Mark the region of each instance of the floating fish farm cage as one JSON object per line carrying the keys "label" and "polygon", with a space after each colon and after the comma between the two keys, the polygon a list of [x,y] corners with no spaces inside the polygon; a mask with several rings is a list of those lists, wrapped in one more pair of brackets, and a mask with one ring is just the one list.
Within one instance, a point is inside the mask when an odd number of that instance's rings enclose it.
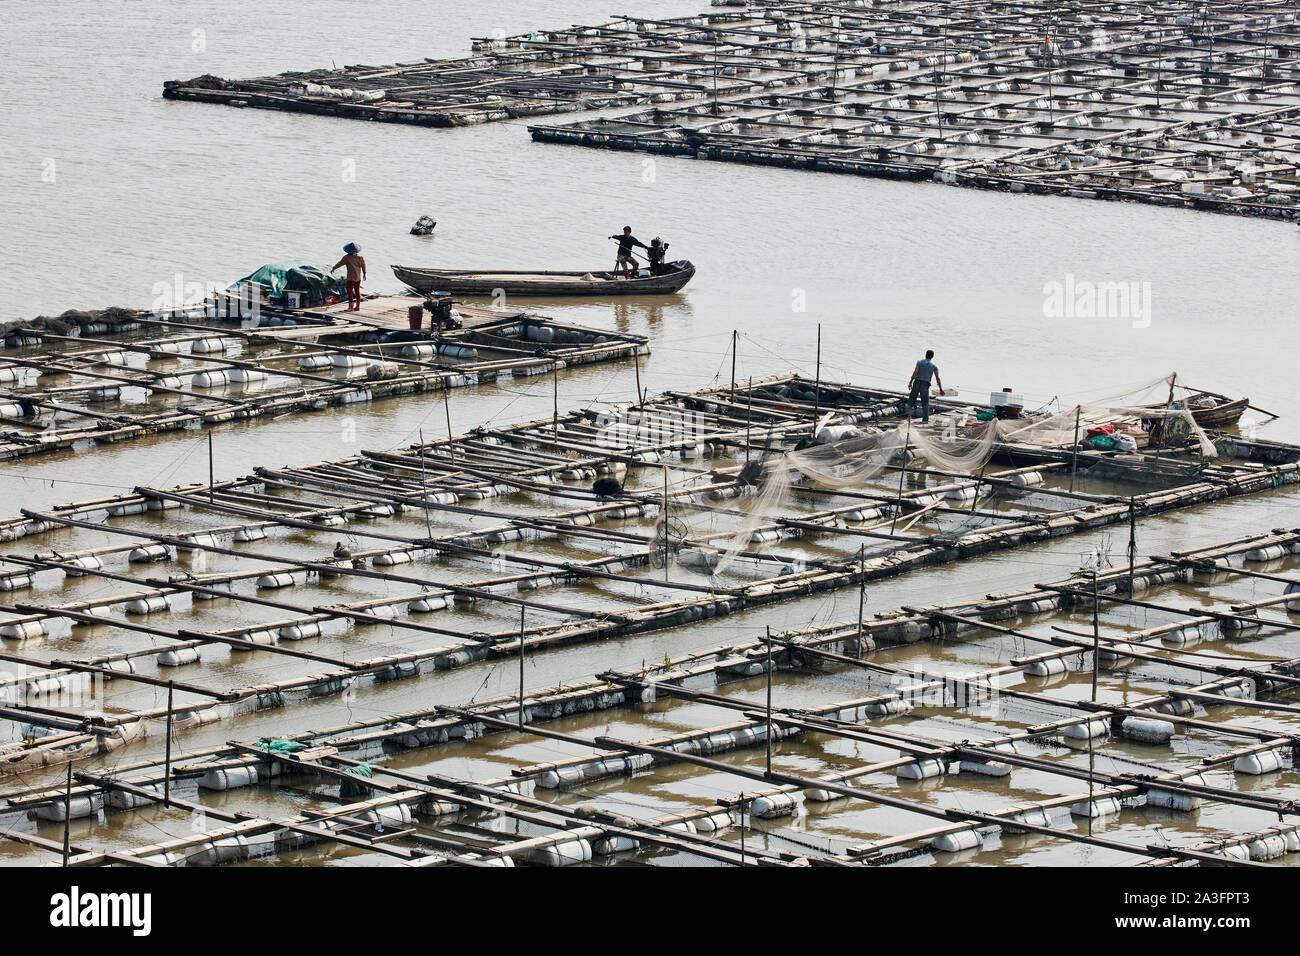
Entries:
{"label": "floating fish farm cage", "polygon": [[[1294,848],[1292,691],[1300,675],[1289,647],[1300,532],[1283,529],[1104,569],[977,600],[865,612],[868,585],[928,566],[950,566],[1217,500],[1269,494],[1300,480],[1300,447],[1241,440],[1232,458],[1200,460],[1186,448],[1160,451],[1185,471],[1141,471],[1156,456],[1096,452],[1124,477],[1080,481],[1077,457],[1047,448],[1038,464],[956,476],[898,449],[871,479],[836,488],[798,476],[777,485],[780,462],[806,462],[811,436],[845,423],[911,434],[897,393],[783,377],[579,412],[301,467],[261,467],[242,479],[133,493],[20,513],[0,523],[0,663],[2,853],[9,861],[186,866],[249,861],[496,865],[679,861],[742,865],[885,864],[916,858],[1064,862],[1179,864],[1285,862]],[[809,600],[841,590],[857,617],[810,626]],[[855,440],[830,432],[816,449]]]}
{"label": "floating fish farm cage", "polygon": [[[1062,10],[1014,4],[956,3],[942,6],[872,2],[860,4],[795,4],[764,8],[763,19],[703,31],[715,46],[715,68],[731,81],[704,102],[658,106],[642,112],[531,129],[535,140],[781,167],[937,182],[1005,191],[1133,201],[1248,215],[1297,218],[1300,49],[1295,12],[1278,3],[1228,5],[1081,3]],[[761,68],[780,65],[791,72],[775,78]],[[749,81],[750,89],[736,93],[739,76]]]}
{"label": "floating fish farm cage", "polygon": [[[119,309],[98,313],[64,313],[81,319],[61,322],[61,333],[39,326],[13,330],[0,354],[0,459],[25,457],[56,450],[127,441],[144,436],[272,416],[303,414],[328,408],[543,375],[590,363],[634,359],[649,351],[645,337],[576,326],[541,317],[460,306],[473,320],[457,331],[414,330],[362,324],[342,315],[268,311],[254,323],[211,321],[202,309],[163,315]],[[406,326],[406,305],[420,306],[418,297],[385,297]]]}
{"label": "floating fish farm cage", "polygon": [[472,57],[234,80],[208,76],[165,84],[165,97],[444,127],[605,108],[606,115],[572,124],[530,127],[540,141],[819,171],[919,180],[1006,191],[1121,200],[1279,218],[1300,216],[1296,118],[1300,105],[1300,22],[1282,0],[1226,4],[1080,2],[1064,8],[973,0],[942,5],[886,0],[847,0],[841,3],[757,3],[674,20],[626,17],[598,25],[476,41]]}

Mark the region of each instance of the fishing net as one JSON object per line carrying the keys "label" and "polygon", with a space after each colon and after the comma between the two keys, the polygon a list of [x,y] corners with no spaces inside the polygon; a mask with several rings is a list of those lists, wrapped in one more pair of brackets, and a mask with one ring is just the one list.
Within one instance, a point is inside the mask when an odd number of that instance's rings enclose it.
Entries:
{"label": "fishing net", "polygon": [[897,461],[903,465],[920,458],[930,468],[949,473],[974,474],[982,470],[1001,447],[1030,444],[1045,449],[1089,448],[1089,434],[1127,434],[1136,446],[1138,439],[1161,445],[1184,445],[1211,459],[1219,454],[1214,443],[1195,420],[1188,396],[1178,400],[1175,373],[1126,390],[1120,394],[1052,413],[1038,412],[1019,418],[981,420],[973,410],[937,414],[927,426],[908,419],[891,429],[871,428],[828,443],[767,458],[758,494],[742,501],[740,508],[744,515],[741,527],[723,544],[713,575],[721,574],[748,549],[755,534],[780,513],[793,485],[801,477],[830,490],[860,487]]}

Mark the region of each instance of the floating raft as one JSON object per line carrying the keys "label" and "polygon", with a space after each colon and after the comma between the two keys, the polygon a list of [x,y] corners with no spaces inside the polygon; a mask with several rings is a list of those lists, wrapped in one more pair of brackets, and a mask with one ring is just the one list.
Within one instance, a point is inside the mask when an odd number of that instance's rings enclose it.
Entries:
{"label": "floating raft", "polygon": [[361,311],[348,313],[343,305],[287,312],[264,310],[256,324],[215,322],[203,310],[159,315],[111,309],[113,324],[101,320],[102,313],[67,313],[56,322],[34,322],[10,334],[0,358],[0,458],[20,458],[66,448],[124,441],[148,435],[262,417],[304,413],[329,407],[536,376],[587,363],[624,360],[649,352],[645,337],[580,327],[526,314],[459,305],[464,327],[453,331],[410,330],[406,314],[423,299],[404,295],[364,299]]}
{"label": "floating raft", "polygon": [[[1300,26],[1295,13],[1277,1],[1207,6],[1195,13],[1182,6],[1084,1],[1044,23],[1040,8],[1011,3],[992,8],[979,4],[841,3],[759,8],[761,22],[721,25],[710,31],[721,88],[697,104],[665,104],[646,111],[566,125],[529,127],[539,141],[818,171],[936,182],[1004,191],[1145,202],[1176,207],[1284,218],[1300,216],[1297,138],[1300,133]],[[735,93],[735,78],[750,79],[751,90]]]}
{"label": "floating raft", "polygon": [[676,19],[622,18],[603,24],[475,42],[471,58],[232,80],[209,76],[165,84],[165,97],[423,125],[448,126],[605,108],[646,107],[569,125],[536,125],[529,129],[541,141],[1021,192],[1119,200],[1281,218],[1300,216],[1297,158],[1300,63],[1300,21],[1282,0],[1203,6],[1086,0],[1045,20],[1040,6],[1023,4],[872,2],[848,0],[842,3],[762,4]]}
{"label": "floating raft", "polygon": [[[1300,683],[1300,659],[1285,652],[1297,627],[1278,598],[1219,605],[1271,575],[1251,570],[1251,555],[1273,548],[1300,555],[1300,531],[1274,531],[962,603],[896,609],[801,630],[746,634],[730,642],[621,666],[482,700],[385,711],[383,695],[440,679],[420,660],[372,661],[223,693],[172,678],[169,687],[183,702],[171,716],[173,730],[192,732],[234,708],[254,737],[162,756],[159,730],[110,718],[68,730],[49,711],[35,749],[88,748],[68,790],[61,775],[26,773],[3,791],[2,830],[13,858],[46,862],[65,850],[57,837],[68,820],[71,864],[205,866],[280,858],[317,845],[379,865],[566,866],[607,859],[742,866],[870,865],[971,860],[992,849],[1011,862],[1259,866],[1300,851],[1300,811],[1277,771],[1293,768],[1293,692]],[[366,700],[362,715],[284,735],[273,730],[285,705],[346,694]],[[172,810],[206,817],[203,830],[159,839],[156,820],[164,800]],[[1138,669],[1149,693],[1090,698],[1087,675],[1096,665],[1103,688]],[[112,815],[114,850],[100,848],[93,820]],[[1196,810],[1215,807],[1213,831],[1195,834]],[[151,680],[120,661],[111,683]],[[254,813],[229,803],[251,786],[259,789]],[[1198,628],[1210,654],[1170,638]],[[1231,622],[1263,620],[1246,647]],[[1218,567],[1234,584],[1196,582],[1205,567]],[[1132,607],[1144,608],[1151,626],[1132,631]],[[599,803],[576,803],[572,794],[598,788]],[[655,726],[629,727],[653,703]],[[131,763],[123,759],[128,746],[153,752]],[[300,809],[304,788],[312,793],[313,809]],[[45,683],[70,673],[64,661]],[[1228,831],[1224,810],[1243,823]],[[1095,633],[1078,629],[1097,616]],[[155,707],[151,727],[166,726]]]}
{"label": "floating raft", "polygon": [[[295,467],[260,466],[251,475],[211,486],[139,487],[133,493],[22,513],[0,522],[0,538],[22,548],[0,555],[0,638],[14,641],[31,707],[16,703],[0,715],[54,733],[0,747],[0,768],[18,774],[101,754],[107,726],[125,744],[151,735],[158,715],[157,687],[184,680],[183,709],[191,727],[423,675],[438,687],[436,675],[510,660],[520,652],[562,654],[572,646],[703,626],[712,619],[805,599],[939,564],[951,564],[1218,500],[1265,493],[1300,481],[1300,448],[1291,445],[1286,463],[1233,459],[1187,482],[1142,492],[1119,485],[1114,496],[1070,491],[1068,462],[1035,466],[1041,484],[1025,485],[1017,468],[965,476],[904,464],[846,490],[796,482],[752,529],[739,500],[758,493],[745,461],[767,449],[793,445],[806,437],[813,414],[833,402],[838,416],[879,420],[897,414],[898,399],[843,384],[824,389],[816,404],[798,399],[810,383],[787,376],[736,390],[720,388],[605,410],[591,409],[419,445]],[[222,676],[231,659],[249,653],[277,665],[256,687],[229,688]],[[1299,535],[1279,531],[1238,550],[1249,560],[1286,559]],[[108,683],[94,710],[113,715],[110,725],[87,724],[86,701],[69,697],[85,674]],[[745,546],[725,571],[711,561],[744,526]],[[76,630],[77,659],[56,650]],[[1250,616],[1229,613],[1214,619],[1251,624]],[[761,398],[781,388],[789,395],[780,404]],[[668,465],[678,476],[665,488]],[[617,490],[598,491],[603,478]]]}

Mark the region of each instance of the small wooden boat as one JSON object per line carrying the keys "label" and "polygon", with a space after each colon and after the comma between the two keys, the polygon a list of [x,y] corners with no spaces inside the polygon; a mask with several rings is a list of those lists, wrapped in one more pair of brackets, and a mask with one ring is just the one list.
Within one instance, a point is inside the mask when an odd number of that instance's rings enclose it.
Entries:
{"label": "small wooden boat", "polygon": [[489,296],[502,289],[506,294],[521,296],[559,296],[664,295],[679,292],[695,274],[695,267],[688,260],[678,260],[667,265],[667,271],[655,277],[644,269],[629,278],[616,277],[613,272],[499,271],[478,271],[423,269],[392,265],[392,269],[397,278],[419,293],[441,292]]}
{"label": "small wooden boat", "polygon": [[[1250,401],[1248,397],[1233,399],[1221,394],[1202,390],[1196,390],[1184,395],[1177,396],[1175,400],[1178,405],[1191,410],[1194,420],[1202,427],[1222,428],[1236,425],[1249,407]],[[1146,406],[1156,413],[1162,412],[1166,406],[1160,405]]]}

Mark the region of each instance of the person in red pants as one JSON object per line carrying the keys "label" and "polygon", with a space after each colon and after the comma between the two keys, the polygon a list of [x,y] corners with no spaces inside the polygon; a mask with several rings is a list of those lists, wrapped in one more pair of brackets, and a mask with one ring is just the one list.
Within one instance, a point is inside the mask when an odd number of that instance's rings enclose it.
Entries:
{"label": "person in red pants", "polygon": [[360,252],[360,247],[356,244],[351,242],[344,246],[344,256],[330,269],[331,274],[341,267],[346,265],[346,287],[349,304],[347,311],[360,311],[361,295],[360,291],[361,283],[366,277],[366,263]]}

